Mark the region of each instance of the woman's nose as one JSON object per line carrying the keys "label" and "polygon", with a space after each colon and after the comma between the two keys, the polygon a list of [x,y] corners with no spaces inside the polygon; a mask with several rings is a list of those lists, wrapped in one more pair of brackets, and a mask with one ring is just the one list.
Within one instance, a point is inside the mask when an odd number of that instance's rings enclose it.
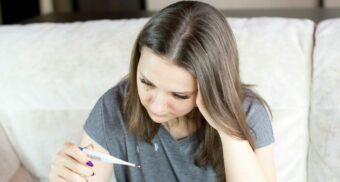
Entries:
{"label": "woman's nose", "polygon": [[151,107],[150,105],[150,110],[155,114],[162,115],[166,113],[168,102],[165,94],[158,93],[156,94],[155,94],[152,100]]}

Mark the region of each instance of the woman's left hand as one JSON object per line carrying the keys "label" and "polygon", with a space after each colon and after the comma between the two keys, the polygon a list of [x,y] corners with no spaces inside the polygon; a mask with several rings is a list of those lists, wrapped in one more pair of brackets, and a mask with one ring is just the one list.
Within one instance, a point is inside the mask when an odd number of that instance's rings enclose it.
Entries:
{"label": "woman's left hand", "polygon": [[202,99],[202,96],[200,91],[200,87],[197,81],[197,90],[198,88],[196,99],[196,105],[205,119],[209,124],[211,126],[215,129],[217,130],[218,127],[216,126],[216,122],[213,120],[211,116],[208,112],[206,108],[205,104]]}

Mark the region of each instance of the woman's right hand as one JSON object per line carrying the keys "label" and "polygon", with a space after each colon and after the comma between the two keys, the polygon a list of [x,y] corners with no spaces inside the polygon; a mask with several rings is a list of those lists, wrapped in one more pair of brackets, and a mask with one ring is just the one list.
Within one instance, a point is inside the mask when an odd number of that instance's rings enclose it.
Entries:
{"label": "woman's right hand", "polygon": [[[63,144],[63,145],[60,151],[53,157],[50,174],[49,175],[49,180],[52,182],[63,182],[67,181],[78,182],[86,182],[88,178],[94,175],[94,172],[92,168],[93,164],[90,158],[85,153],[81,152],[77,145],[67,142]],[[92,149],[91,145],[84,147],[90,150]]]}

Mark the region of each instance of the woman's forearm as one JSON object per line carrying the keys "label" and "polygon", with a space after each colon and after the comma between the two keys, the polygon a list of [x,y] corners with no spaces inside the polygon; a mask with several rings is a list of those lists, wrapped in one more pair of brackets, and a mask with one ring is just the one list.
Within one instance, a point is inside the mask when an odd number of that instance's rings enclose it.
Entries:
{"label": "woman's forearm", "polygon": [[219,131],[219,133],[222,143],[226,178],[228,182],[247,182],[251,181],[256,182],[266,182],[268,181],[257,159],[255,154],[247,140],[241,140],[235,139],[224,133]]}

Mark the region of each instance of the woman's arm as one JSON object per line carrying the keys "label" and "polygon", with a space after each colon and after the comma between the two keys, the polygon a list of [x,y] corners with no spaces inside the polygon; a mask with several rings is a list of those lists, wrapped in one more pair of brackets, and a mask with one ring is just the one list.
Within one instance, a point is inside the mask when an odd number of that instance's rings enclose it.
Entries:
{"label": "woman's arm", "polygon": [[276,174],[274,159],[273,144],[270,144],[270,145],[256,149],[255,150],[255,154],[257,158],[260,165],[266,176],[269,180],[271,182],[275,182],[277,181]]}
{"label": "woman's arm", "polygon": [[[92,160],[93,164],[93,170],[95,174],[94,176],[88,178],[88,182],[99,182],[97,181],[105,182],[109,182],[110,178],[114,173],[113,170],[113,166],[112,164],[108,164],[96,161],[97,160]],[[92,144],[93,148],[92,150],[103,153],[108,154],[110,153],[86,134],[86,132],[84,132],[84,133],[81,140],[81,146],[87,146],[91,144]]]}
{"label": "woman's arm", "polygon": [[257,182],[276,182],[275,167],[273,159],[273,154],[272,145],[258,149],[254,152],[251,147],[248,141],[235,139],[226,134],[222,132],[219,132],[222,143],[223,151],[223,155],[225,167],[225,172],[227,181],[235,182],[246,182],[250,181]]}
{"label": "woman's arm", "polygon": [[223,155],[225,167],[225,172],[227,181],[236,182],[250,182],[248,181],[257,182],[276,182],[276,178],[274,161],[272,145],[268,145],[267,147],[263,147],[255,150],[255,153],[252,149],[248,141],[235,139],[231,137],[227,134],[222,131],[218,130],[211,116],[208,112],[202,100],[202,95],[201,95],[198,82],[197,83],[197,87],[198,89],[196,99],[196,104],[199,109],[201,113],[209,124],[218,131],[221,139],[223,151]]}

